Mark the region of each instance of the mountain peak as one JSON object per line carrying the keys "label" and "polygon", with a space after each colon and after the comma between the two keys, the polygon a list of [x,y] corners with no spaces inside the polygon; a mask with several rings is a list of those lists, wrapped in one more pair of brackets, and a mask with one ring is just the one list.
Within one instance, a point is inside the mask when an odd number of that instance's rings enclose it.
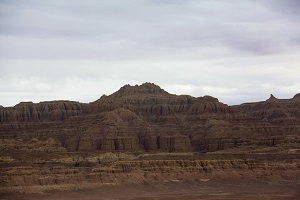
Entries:
{"label": "mountain peak", "polygon": [[278,99],[272,94],[271,94],[269,99],[266,101],[274,101]]}
{"label": "mountain peak", "polygon": [[122,87],[116,92],[111,95],[113,97],[119,97],[131,95],[142,94],[169,94],[169,93],[162,89],[157,85],[153,83],[147,82],[140,85],[138,85],[132,86],[128,84]]}
{"label": "mountain peak", "polygon": [[300,99],[300,93],[296,94],[295,94],[293,98],[295,99],[298,98]]}

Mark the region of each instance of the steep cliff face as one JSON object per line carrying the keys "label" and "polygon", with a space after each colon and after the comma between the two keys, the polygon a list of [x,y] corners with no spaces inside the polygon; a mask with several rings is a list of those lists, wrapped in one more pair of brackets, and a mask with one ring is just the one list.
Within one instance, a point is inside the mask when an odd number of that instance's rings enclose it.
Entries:
{"label": "steep cliff face", "polygon": [[31,102],[22,102],[13,107],[4,108],[0,108],[0,122],[9,122],[16,121],[18,122],[31,121],[35,122],[40,121],[61,121],[71,116],[77,116],[85,108],[85,104],[77,102],[67,101],[50,101],[48,102],[33,103]]}
{"label": "steep cliff face", "polygon": [[293,98],[289,99],[278,99],[272,95],[271,95],[269,99],[265,101],[252,103],[247,103],[237,106],[236,107],[242,112],[254,117],[260,118],[262,120],[270,122],[271,124],[278,125],[280,124],[285,125],[290,125],[299,124],[300,120],[300,99],[299,94],[296,94]]}
{"label": "steep cliff face", "polygon": [[[263,139],[265,139],[273,137],[273,141],[272,144],[281,143],[288,138],[294,139],[299,146],[300,120],[300,101],[299,94],[296,94],[293,98],[289,99],[278,99],[272,95],[266,101],[242,104],[238,106],[234,106],[241,112],[252,117],[257,121],[261,123],[252,124],[249,125],[252,130],[262,135],[263,134],[268,136]],[[262,140],[263,141],[262,137],[258,137]]]}
{"label": "steep cliff face", "polygon": [[[65,120],[71,117],[78,116],[86,106],[86,104],[70,101],[51,101],[47,102],[34,103],[30,102],[22,102],[13,107],[3,108],[5,107],[0,108],[0,138],[17,138],[22,139],[29,140],[36,137],[39,138],[44,138],[45,140],[53,136],[51,133],[59,133],[57,130],[61,123],[64,123]],[[71,126],[76,127],[76,125],[74,124]]]}
{"label": "steep cliff face", "polygon": [[[197,98],[185,95],[180,96],[169,94],[158,86],[150,83],[146,83],[140,86],[131,86],[127,85],[121,88],[120,90],[109,96],[103,96],[98,100],[88,105],[79,118],[90,119],[95,119],[93,123],[76,139],[72,143],[66,145],[69,150],[131,150],[162,151],[190,151],[197,148],[193,147],[192,144],[198,144],[193,139],[199,140],[203,137],[196,138],[203,132],[210,129],[201,130],[203,125],[210,119],[220,119],[232,120],[239,115],[235,110],[224,104],[219,102],[218,99],[208,96]],[[223,129],[222,132],[231,131]],[[223,123],[215,123],[221,126]]]}
{"label": "steep cliff face", "polygon": [[94,102],[87,104],[68,101],[59,101],[35,103],[25,102],[9,108],[0,107],[0,192],[40,192],[53,189],[69,189],[108,185],[171,182],[227,180],[262,180],[276,183],[281,180],[290,181],[299,185],[300,157],[300,94],[295,95],[292,99],[281,100],[271,96],[267,101],[252,103],[248,103],[237,106],[229,106],[220,102],[214,97],[206,96],[197,98],[186,95],[179,96],[168,93],[156,85],[149,83],[133,86],[126,85],[110,96],[103,96]]}
{"label": "steep cliff face", "polygon": [[170,152],[187,151],[215,151],[227,149],[238,149],[244,147],[262,147],[267,146],[285,148],[299,148],[300,118],[300,101],[299,94],[289,100],[280,100],[273,97],[263,102],[243,104],[239,106],[229,106],[220,102],[214,97],[206,96],[197,98],[186,95],[177,96],[169,93],[152,83],[146,83],[141,85],[132,86],[126,85],[116,92],[108,96],[103,95],[100,99],[89,104],[67,101],[42,102],[38,104],[30,103],[22,103],[10,108],[0,108],[0,134],[1,138],[29,141],[34,138],[45,141],[51,137],[69,151],[92,151],[97,150],[110,151],[114,150],[121,151],[166,151]]}
{"label": "steep cliff face", "polygon": [[[72,144],[67,145],[68,149],[89,150],[131,150],[136,151],[141,150],[154,151],[158,150],[167,151],[187,151],[191,150],[190,140],[187,136],[180,133],[180,126],[177,119],[173,113],[178,112],[179,107],[187,101],[187,97],[177,100],[175,95],[171,95],[153,84],[147,83],[140,86],[125,86],[115,93],[109,96],[103,96],[98,100],[89,105],[79,118],[90,118],[95,120],[73,143],[78,144],[77,146]],[[170,102],[174,105],[167,106]]]}

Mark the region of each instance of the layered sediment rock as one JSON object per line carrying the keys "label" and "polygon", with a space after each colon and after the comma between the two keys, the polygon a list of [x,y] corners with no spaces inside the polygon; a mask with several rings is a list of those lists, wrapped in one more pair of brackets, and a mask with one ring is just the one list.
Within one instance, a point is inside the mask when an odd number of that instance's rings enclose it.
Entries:
{"label": "layered sediment rock", "polygon": [[27,102],[8,108],[0,108],[0,137],[4,139],[23,140],[27,142],[34,138],[43,141],[51,138],[58,142],[61,146],[69,151],[91,151],[98,150],[111,151],[115,150],[122,151],[166,151],[170,152],[187,151],[215,151],[227,149],[236,149],[246,147],[268,146],[282,148],[299,148],[300,118],[300,99],[298,94],[291,99],[281,100],[272,96],[266,101],[254,103],[248,103],[237,106],[229,106],[220,102],[214,97],[206,96],[197,98],[186,95],[179,96],[170,94],[151,82],[140,85],[132,86],[126,85],[110,96],[103,95],[100,99],[89,104],[82,104],[77,102],[65,101],[42,102],[37,104]]}
{"label": "layered sediment rock", "polygon": [[260,102],[249,103],[245,103],[238,106],[236,106],[240,111],[254,117],[260,118],[262,120],[270,122],[271,124],[280,125],[278,124],[286,125],[290,125],[299,124],[300,120],[300,101],[299,94],[297,94],[291,99],[278,99],[271,94],[270,98],[268,100]]}
{"label": "layered sediment rock", "polygon": [[[46,140],[51,137],[53,137],[53,133],[58,134],[65,131],[60,128],[66,124],[61,125],[67,119],[71,117],[78,116],[87,105],[82,103],[77,102],[67,101],[51,101],[49,102],[42,102],[38,103],[26,102],[22,102],[13,107],[0,108],[0,138],[5,139],[9,139],[14,138],[16,139],[28,141],[34,138]],[[76,128],[75,124],[70,125]]]}
{"label": "layered sediment rock", "polygon": [[236,179],[263,180],[275,182],[279,180],[287,180],[299,184],[300,156],[300,94],[295,95],[292,99],[277,99],[272,95],[269,100],[253,103],[248,103],[236,106],[229,106],[220,102],[214,97],[206,96],[197,98],[186,95],[179,96],[168,93],[156,85],[149,83],[133,86],[126,85],[110,96],[103,96],[94,102],[87,104],[68,101],[59,101],[35,103],[25,102],[9,108],[0,107],[0,192],[37,192],[54,189],[70,189],[111,184],[119,184],[126,183],[130,184],[187,181],[205,181],[225,179],[231,180]]}
{"label": "layered sediment rock", "polygon": [[[90,187],[109,184],[117,185],[122,184],[157,183],[191,181],[207,181],[234,180],[275,181],[280,181],[284,180],[295,181],[299,180],[300,160],[294,158],[287,160],[283,157],[282,159],[275,158],[271,160],[258,159],[252,159],[246,158],[242,159],[233,157],[229,158],[215,159],[210,158],[200,159],[196,157],[189,159],[189,155],[184,158],[185,155],[179,155],[184,159],[179,159],[170,155],[167,160],[162,157],[147,159],[143,156],[139,158],[131,154],[119,154],[106,153],[104,154],[96,154],[87,156],[78,154],[68,155],[67,157],[55,158],[48,160],[35,160],[31,166],[11,166],[0,163],[3,170],[0,172],[1,192],[41,192],[45,190],[62,188],[69,189],[80,188],[84,186]],[[11,161],[16,163],[18,161]]]}
{"label": "layered sediment rock", "polygon": [[5,122],[18,122],[31,121],[35,122],[40,121],[61,121],[71,116],[77,116],[85,108],[85,104],[77,102],[67,101],[50,101],[48,102],[42,102],[38,103],[28,102],[22,102],[13,107],[4,108],[4,107],[0,108],[0,122],[4,123]]}

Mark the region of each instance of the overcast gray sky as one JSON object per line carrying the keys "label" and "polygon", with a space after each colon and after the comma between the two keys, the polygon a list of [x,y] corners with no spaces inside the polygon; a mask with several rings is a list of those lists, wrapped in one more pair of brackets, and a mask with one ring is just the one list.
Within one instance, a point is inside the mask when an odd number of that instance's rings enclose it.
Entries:
{"label": "overcast gray sky", "polygon": [[267,99],[271,93],[280,98],[290,98],[300,90],[300,0],[108,0],[0,0],[0,105],[12,106],[21,101],[31,101],[35,102],[64,99],[85,102],[94,101],[104,94],[109,95],[125,84],[140,84],[144,82],[152,82],[159,85],[168,92],[176,94],[188,94],[194,96],[210,95],[229,105],[253,101],[261,101]]}

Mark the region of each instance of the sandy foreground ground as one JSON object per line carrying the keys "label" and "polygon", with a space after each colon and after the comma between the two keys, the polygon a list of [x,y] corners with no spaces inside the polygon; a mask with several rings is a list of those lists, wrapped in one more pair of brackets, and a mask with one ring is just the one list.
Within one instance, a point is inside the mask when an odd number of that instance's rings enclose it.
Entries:
{"label": "sandy foreground ground", "polygon": [[190,182],[191,183],[173,183],[154,185],[134,185],[120,186],[100,187],[95,189],[87,190],[61,191],[51,191],[40,194],[0,194],[0,200],[8,200],[12,199],[19,200],[92,200],[170,200],[181,199],[185,200],[208,199],[214,200],[218,199],[233,200],[243,199],[280,200],[296,200],[300,199],[300,185],[294,184],[270,183],[261,183],[247,182],[249,183],[235,182],[233,183],[229,182],[209,183],[211,182],[194,183]]}

